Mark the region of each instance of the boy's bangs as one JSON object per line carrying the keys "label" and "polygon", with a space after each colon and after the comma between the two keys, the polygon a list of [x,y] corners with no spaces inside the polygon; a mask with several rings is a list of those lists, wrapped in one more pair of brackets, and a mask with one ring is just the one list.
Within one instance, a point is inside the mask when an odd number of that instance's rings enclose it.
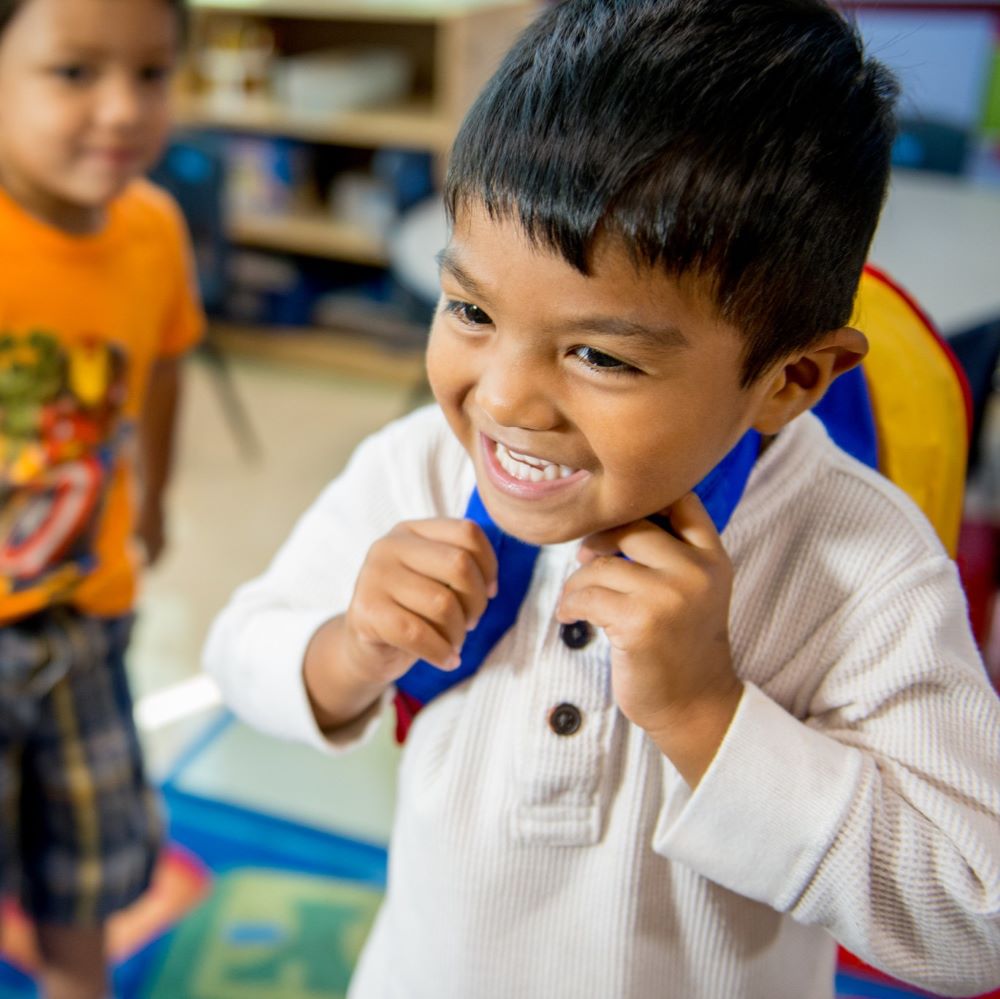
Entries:
{"label": "boy's bangs", "polygon": [[[712,270],[722,262],[733,235],[729,226],[719,227],[714,202],[718,201],[720,190],[705,183],[702,197],[690,198],[683,193],[698,182],[694,170],[666,170],[658,163],[647,168],[644,177],[617,178],[609,175],[607,161],[585,170],[577,158],[539,157],[537,149],[518,156],[493,141],[494,155],[478,156],[474,172],[455,171],[460,181],[448,186],[446,206],[451,221],[463,210],[476,205],[484,207],[492,220],[518,223],[533,244],[557,254],[582,273],[590,274],[592,249],[599,237],[618,237],[638,266],[661,267],[676,277],[691,270]],[[650,204],[657,205],[658,211],[650,212]]]}
{"label": "boy's bangs", "polygon": [[[631,156],[584,159],[579,150],[540,142],[529,148],[517,148],[497,135],[476,135],[476,123],[466,122],[468,130],[457,147],[444,197],[450,221],[472,206],[482,206],[493,220],[517,223],[534,245],[557,254],[582,274],[590,274],[595,243],[606,237],[617,240],[638,268],[650,268],[676,279],[692,276],[723,318],[745,334],[746,385],[761,371],[752,358],[758,341],[781,326],[791,339],[803,341],[823,331],[812,317],[784,309],[766,289],[787,285],[790,276],[802,270],[802,254],[811,253],[811,269],[817,265],[818,250],[813,236],[800,239],[788,232],[775,186],[783,187],[785,198],[797,179],[783,170],[773,186],[743,183],[731,165],[715,163],[705,150],[670,149],[628,172],[613,169]],[[831,249],[829,275],[840,275]],[[815,222],[822,226],[822,210],[817,206]],[[478,151],[466,158],[469,147]]]}

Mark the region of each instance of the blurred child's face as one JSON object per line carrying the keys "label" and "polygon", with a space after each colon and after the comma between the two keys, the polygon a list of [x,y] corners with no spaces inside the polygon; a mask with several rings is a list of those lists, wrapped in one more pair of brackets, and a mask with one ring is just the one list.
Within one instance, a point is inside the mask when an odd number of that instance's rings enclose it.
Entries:
{"label": "blurred child's face", "polygon": [[56,226],[78,232],[99,227],[107,203],[157,159],[169,129],[168,101],[169,77],[179,43],[176,11],[163,0],[24,0],[0,38],[0,184],[28,210]]}
{"label": "blurred child's face", "polygon": [[432,326],[428,355],[429,382],[453,430],[472,458],[482,499],[497,523],[511,534],[534,543],[559,543],[661,512],[696,485],[751,426],[767,394],[767,378],[740,389],[741,334],[718,319],[712,307],[696,290],[657,271],[636,267],[620,244],[604,239],[595,248],[592,275],[583,276],[558,255],[532,246],[518,224],[491,221],[483,210],[469,210],[458,217],[451,242],[441,257],[442,298]]}

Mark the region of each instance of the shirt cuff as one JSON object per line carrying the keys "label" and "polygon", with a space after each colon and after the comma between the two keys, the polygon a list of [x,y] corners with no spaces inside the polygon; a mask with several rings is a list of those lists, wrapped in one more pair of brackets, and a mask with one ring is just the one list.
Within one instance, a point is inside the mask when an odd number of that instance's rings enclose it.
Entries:
{"label": "shirt cuff", "polygon": [[306,743],[327,754],[338,755],[366,742],[378,727],[385,708],[392,700],[394,689],[390,686],[374,704],[355,720],[331,733],[325,733],[318,725],[310,703],[303,675],[305,653],[315,633],[331,616],[329,609],[285,610],[277,614],[269,614],[266,626],[254,630],[245,640],[253,645],[252,658],[253,668],[231,678],[225,698],[236,714],[251,725],[274,737]]}
{"label": "shirt cuff", "polygon": [[652,844],[658,853],[683,864],[721,886],[785,912],[795,904],[839,832],[862,778],[863,754],[807,726],[750,683],[746,683],[740,706],[714,759],[694,791],[678,799],[675,774],[669,773],[665,806],[658,819]]}

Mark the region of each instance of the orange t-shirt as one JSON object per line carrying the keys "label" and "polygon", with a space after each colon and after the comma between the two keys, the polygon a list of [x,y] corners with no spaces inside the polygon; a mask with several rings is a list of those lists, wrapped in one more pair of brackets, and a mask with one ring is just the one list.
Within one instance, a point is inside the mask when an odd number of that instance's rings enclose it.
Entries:
{"label": "orange t-shirt", "polygon": [[140,417],[152,364],[159,358],[180,355],[197,341],[205,321],[196,295],[187,234],[178,208],[167,194],[144,180],[135,182],[110,206],[105,227],[94,235],[70,236],[28,215],[0,189],[0,625],[57,603],[68,603],[97,616],[128,612],[135,598],[137,560],[133,537],[135,510],[133,479],[136,423]]}

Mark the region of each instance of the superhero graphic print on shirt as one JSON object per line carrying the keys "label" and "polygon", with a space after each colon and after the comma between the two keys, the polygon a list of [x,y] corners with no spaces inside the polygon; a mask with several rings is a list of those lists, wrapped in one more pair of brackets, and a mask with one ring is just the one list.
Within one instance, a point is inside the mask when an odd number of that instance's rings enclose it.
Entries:
{"label": "superhero graphic print on shirt", "polygon": [[23,336],[0,331],[0,595],[41,587],[53,597],[70,589],[94,567],[92,547],[103,501],[129,428],[121,417],[126,395],[126,355],[120,347],[94,338],[65,345],[49,333],[36,330]]}

